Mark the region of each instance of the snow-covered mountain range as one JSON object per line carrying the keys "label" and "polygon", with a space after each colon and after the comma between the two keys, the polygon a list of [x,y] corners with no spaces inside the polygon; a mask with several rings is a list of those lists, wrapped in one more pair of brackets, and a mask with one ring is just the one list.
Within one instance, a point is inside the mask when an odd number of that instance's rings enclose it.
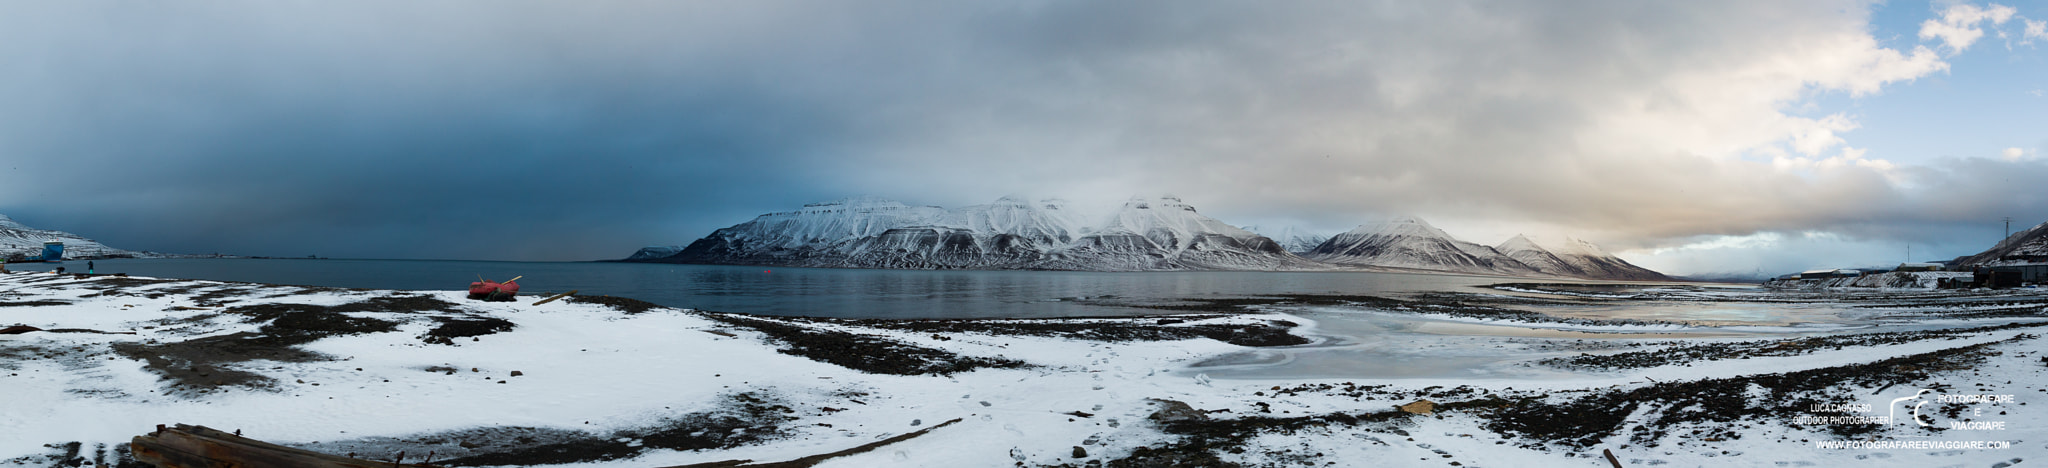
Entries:
{"label": "snow-covered mountain range", "polygon": [[63,258],[70,259],[143,257],[162,256],[154,253],[130,251],[109,247],[87,238],[68,232],[38,229],[21,224],[4,215],[0,215],[0,257],[11,259],[40,256],[44,248],[44,242],[53,240],[64,242]]}
{"label": "snow-covered mountain range", "polygon": [[1091,223],[1068,210],[1058,198],[1033,201],[1009,196],[989,204],[947,209],[930,206],[911,206],[890,200],[862,197],[808,205],[797,211],[766,214],[741,224],[719,230],[684,247],[648,247],[636,253],[627,261],[835,267],[932,269],[1040,269],[1116,271],[1313,269],[1322,267],[1287,252],[1272,240],[1203,215],[1176,197],[1134,197],[1111,215]]}
{"label": "snow-covered mountain range", "polygon": [[1132,198],[1108,216],[1092,219],[1073,213],[1062,200],[1006,197],[989,204],[948,209],[934,206],[913,206],[872,196],[807,205],[796,211],[772,213],[715,232],[688,245],[645,247],[623,261],[675,263],[907,269],[1037,269],[1115,271],[1205,270],[1422,270],[1506,275],[1664,281],[1665,276],[1627,263],[1586,242],[1568,239],[1563,249],[1549,250],[1520,236],[1496,247],[1461,241],[1417,218],[1406,217],[1365,225],[1337,236],[1323,236],[1291,226],[1275,229],[1266,235],[1205,216],[1179,198],[1170,196]]}
{"label": "snow-covered mountain range", "polygon": [[1524,235],[1519,235],[1494,247],[1496,251],[1521,264],[1536,271],[1565,276],[1588,276],[1589,272],[1580,268],[1573,262],[1565,259],[1555,252],[1538,245]]}
{"label": "snow-covered mountain range", "polygon": [[1958,258],[1951,263],[1963,266],[1994,266],[2048,263],[2048,221],[2025,230],[2015,233],[1983,252],[1973,255]]}
{"label": "snow-covered mountain range", "polygon": [[1301,256],[1330,239],[1331,235],[1317,233],[1297,226],[1289,225],[1276,228],[1269,228],[1256,226],[1244,226],[1243,229],[1268,237],[1281,245],[1287,251]]}
{"label": "snow-covered mountain range", "polygon": [[1381,222],[1366,224],[1336,236],[1306,253],[1307,258],[1332,264],[1497,274],[1526,277],[1537,271],[1490,247],[1457,239],[1418,218],[1398,217]]}
{"label": "snow-covered mountain range", "polygon": [[1381,222],[1363,225],[1334,237],[1304,255],[1310,259],[1333,264],[1520,276],[1547,276],[1593,279],[1636,280],[1669,280],[1667,276],[1631,264],[1602,250],[1590,242],[1566,238],[1564,247],[1554,250],[1546,248],[1520,235],[1493,247],[1460,240],[1418,218],[1398,217]]}
{"label": "snow-covered mountain range", "polygon": [[[1560,275],[1603,279],[1657,281],[1671,280],[1667,276],[1649,269],[1634,265],[1601,249],[1593,243],[1567,237],[1563,246],[1551,252],[1578,271],[1576,275],[1565,272],[1555,272]],[[1550,272],[1539,267],[1540,271]]]}

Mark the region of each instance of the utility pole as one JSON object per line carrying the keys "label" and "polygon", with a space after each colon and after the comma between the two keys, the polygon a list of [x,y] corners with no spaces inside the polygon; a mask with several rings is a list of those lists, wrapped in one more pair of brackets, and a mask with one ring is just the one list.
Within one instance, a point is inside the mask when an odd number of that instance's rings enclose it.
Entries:
{"label": "utility pole", "polygon": [[2003,219],[2005,228],[2005,237],[2001,238],[1999,245],[2003,246],[2007,241],[2010,237],[2011,234],[2010,229],[2011,217],[2005,217],[2001,219]]}

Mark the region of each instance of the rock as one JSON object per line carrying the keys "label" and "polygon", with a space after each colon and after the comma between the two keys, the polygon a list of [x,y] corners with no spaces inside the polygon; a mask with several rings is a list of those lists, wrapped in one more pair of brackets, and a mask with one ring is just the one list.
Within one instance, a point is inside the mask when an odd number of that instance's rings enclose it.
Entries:
{"label": "rock", "polygon": [[1432,414],[1436,403],[1426,399],[1422,399],[1408,404],[1398,406],[1397,408],[1407,413],[1427,415]]}
{"label": "rock", "polygon": [[1086,458],[1088,455],[1084,448],[1080,446],[1072,446],[1072,458]]}
{"label": "rock", "polygon": [[512,371],[511,371],[509,375],[513,377],[516,377],[524,375],[523,372],[516,370]]}
{"label": "rock", "polygon": [[1194,420],[1207,420],[1206,414],[1193,408],[1186,403],[1173,400],[1149,399],[1160,404],[1161,408],[1147,418],[1161,423]]}

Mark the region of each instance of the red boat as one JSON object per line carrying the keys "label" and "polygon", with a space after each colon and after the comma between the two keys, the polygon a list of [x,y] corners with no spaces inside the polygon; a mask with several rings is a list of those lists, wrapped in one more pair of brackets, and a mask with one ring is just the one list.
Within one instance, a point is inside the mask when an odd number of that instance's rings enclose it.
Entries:
{"label": "red boat", "polygon": [[470,285],[468,298],[487,301],[512,301],[520,287],[516,282],[521,276],[502,283],[486,280],[474,282]]}

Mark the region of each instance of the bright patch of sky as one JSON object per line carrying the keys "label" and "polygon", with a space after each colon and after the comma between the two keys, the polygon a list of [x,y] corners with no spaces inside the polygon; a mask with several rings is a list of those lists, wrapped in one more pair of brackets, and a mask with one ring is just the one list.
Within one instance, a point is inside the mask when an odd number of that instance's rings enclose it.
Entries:
{"label": "bright patch of sky", "polygon": [[[1945,166],[1960,158],[1982,158],[2010,162],[2035,161],[2048,146],[2048,91],[2048,6],[2037,2],[1976,4],[1941,2],[1897,2],[1873,5],[1870,30],[1881,46],[1901,51],[1925,47],[1939,53],[1948,70],[1886,85],[1881,91],[1861,95],[1841,91],[1819,92],[1796,104],[1788,113],[1821,121],[1825,130],[1812,139],[1795,139],[1793,146],[1821,139],[1841,148],[1838,158],[1878,162],[1883,168],[1900,165]],[[1683,244],[1628,252],[1623,256],[1652,268],[1698,274],[1772,274],[1814,268],[1885,266],[1911,255],[1914,261],[1939,261],[1982,251],[2003,234],[2003,213],[1987,213],[1941,228],[1873,237],[1844,235],[1826,231],[1765,231],[1744,235],[1703,235]],[[1986,184],[2014,188],[2009,174]],[[2044,220],[2021,217],[2016,231]],[[1893,178],[1894,185],[1913,189],[1913,180]]]}
{"label": "bright patch of sky", "polygon": [[1883,46],[1902,50],[1924,45],[1940,52],[1949,71],[1890,85],[1874,96],[1852,97],[1842,93],[1823,93],[1798,110],[1803,115],[1847,115],[1856,127],[1840,134],[1848,146],[1864,149],[1863,157],[1900,163],[1939,165],[1944,158],[1972,157],[2014,160],[2038,157],[2048,145],[2048,133],[2042,124],[2048,121],[2048,30],[2048,4],[2033,2],[1975,4],[1944,2],[1895,2],[1873,5],[1871,33]]}
{"label": "bright patch of sky", "polygon": [[[1816,269],[1842,268],[1889,269],[1906,262],[1939,262],[1958,256],[1955,252],[1976,253],[1990,244],[1942,241],[1915,243],[1886,239],[1855,238],[1825,231],[1785,232],[1772,231],[1740,236],[1700,236],[1685,244],[1624,253],[1621,257],[1641,266],[1662,271],[1686,271],[1694,275],[1757,278]],[[1997,237],[1997,232],[1982,236],[1987,239]]]}

